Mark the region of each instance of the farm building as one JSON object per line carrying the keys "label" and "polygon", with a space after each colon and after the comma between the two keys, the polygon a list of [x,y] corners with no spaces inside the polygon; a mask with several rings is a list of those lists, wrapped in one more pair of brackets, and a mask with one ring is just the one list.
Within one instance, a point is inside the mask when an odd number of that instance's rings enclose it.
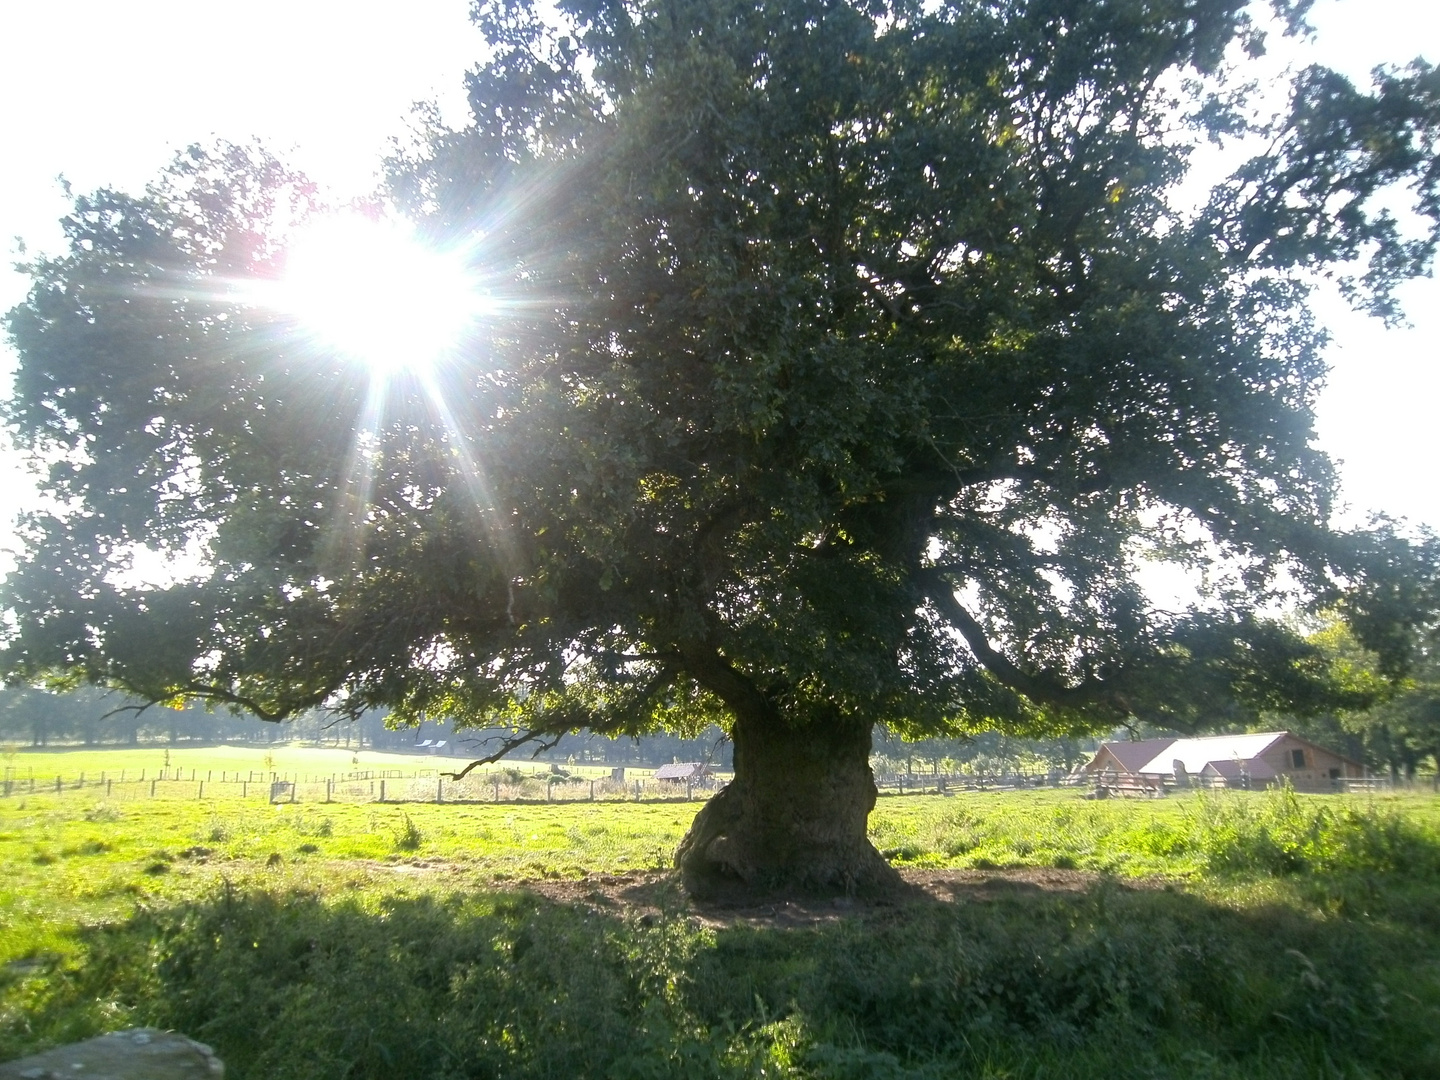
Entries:
{"label": "farm building", "polygon": [[1163,782],[1153,777],[1143,776],[1139,770],[1176,741],[1173,737],[1135,741],[1104,742],[1092,759],[1080,768],[1089,778],[1113,790],[1125,790],[1140,794],[1163,794]]}
{"label": "farm building", "polygon": [[660,767],[654,772],[652,779],[659,781],[700,782],[706,780],[710,775],[711,771],[708,765],[698,762],[666,764]]}
{"label": "farm building", "polygon": [[1163,738],[1138,741],[1104,742],[1090,762],[1083,766],[1085,772],[1092,775],[1109,772],[1121,776],[1139,776],[1141,767],[1147,764],[1157,755],[1175,742],[1174,738]]}
{"label": "farm building", "polygon": [[1084,770],[1098,782],[1108,775],[1124,787],[1155,788],[1161,785],[1223,787],[1265,786],[1286,777],[1297,790],[1334,791],[1338,780],[1363,777],[1363,765],[1286,731],[1234,735],[1105,743]]}

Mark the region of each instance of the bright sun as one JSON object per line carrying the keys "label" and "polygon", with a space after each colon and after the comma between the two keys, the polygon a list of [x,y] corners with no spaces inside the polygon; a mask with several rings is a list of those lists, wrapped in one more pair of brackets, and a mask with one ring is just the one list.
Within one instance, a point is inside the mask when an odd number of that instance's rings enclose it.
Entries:
{"label": "bright sun", "polygon": [[404,224],[388,220],[377,221],[358,215],[341,215],[316,222],[297,235],[290,246],[282,286],[284,304],[320,343],[364,362],[377,376],[426,367],[459,343],[468,327],[488,309],[485,298],[459,255],[425,246]]}

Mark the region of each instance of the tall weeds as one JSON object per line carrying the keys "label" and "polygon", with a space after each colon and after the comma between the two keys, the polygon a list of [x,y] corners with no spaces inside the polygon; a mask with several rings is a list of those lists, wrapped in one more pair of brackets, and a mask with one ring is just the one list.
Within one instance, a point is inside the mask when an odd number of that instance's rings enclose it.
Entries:
{"label": "tall weeds", "polygon": [[1213,873],[1257,872],[1277,875],[1303,873],[1383,873],[1425,877],[1440,876],[1440,839],[1403,815],[1374,804],[1334,803],[1302,799],[1287,785],[1252,799],[1202,795],[1188,821],[1190,846],[1202,857],[1205,869]]}

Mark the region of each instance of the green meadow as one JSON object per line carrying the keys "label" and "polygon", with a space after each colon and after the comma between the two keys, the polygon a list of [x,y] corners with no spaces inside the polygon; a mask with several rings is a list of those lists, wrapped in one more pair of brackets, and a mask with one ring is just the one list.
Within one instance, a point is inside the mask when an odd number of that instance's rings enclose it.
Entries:
{"label": "green meadow", "polygon": [[[530,1077],[1440,1077],[1440,801],[1433,796],[1351,797],[1261,793],[1199,794],[1154,801],[1086,801],[1076,790],[882,798],[871,820],[874,843],[917,884],[915,894],[882,903],[844,900],[729,908],[693,906],[663,872],[696,807],[683,803],[265,805],[163,798],[110,804],[87,788],[0,799],[0,1060],[121,1026],[155,1023],[214,1044],[235,1078]],[[114,769],[120,752],[99,752],[86,769]]]}

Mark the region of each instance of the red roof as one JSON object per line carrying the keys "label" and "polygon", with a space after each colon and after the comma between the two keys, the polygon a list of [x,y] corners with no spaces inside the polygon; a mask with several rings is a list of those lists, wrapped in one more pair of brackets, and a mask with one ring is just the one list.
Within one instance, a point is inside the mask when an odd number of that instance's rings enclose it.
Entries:
{"label": "red roof", "polygon": [[1176,741],[1172,738],[1164,738],[1135,741],[1104,742],[1101,748],[1110,752],[1128,772],[1137,773],[1141,768]]}

